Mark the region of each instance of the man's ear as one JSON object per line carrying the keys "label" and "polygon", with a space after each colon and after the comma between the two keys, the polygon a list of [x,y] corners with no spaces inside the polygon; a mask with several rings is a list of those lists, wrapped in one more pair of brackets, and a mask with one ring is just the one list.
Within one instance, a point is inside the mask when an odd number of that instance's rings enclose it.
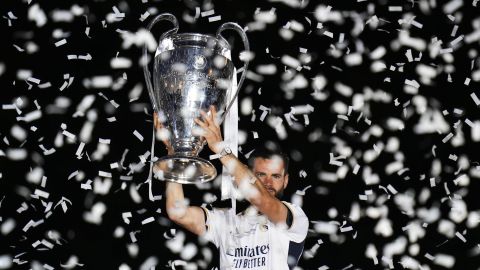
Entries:
{"label": "man's ear", "polygon": [[289,179],[289,174],[286,174],[285,177],[283,188],[285,189],[287,187]]}

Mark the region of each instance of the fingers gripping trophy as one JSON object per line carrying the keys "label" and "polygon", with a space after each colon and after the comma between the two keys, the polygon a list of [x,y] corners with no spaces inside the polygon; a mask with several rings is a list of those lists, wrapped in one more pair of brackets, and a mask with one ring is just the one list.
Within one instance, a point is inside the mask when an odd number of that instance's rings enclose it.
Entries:
{"label": "fingers gripping trophy", "polygon": [[[232,105],[245,78],[248,62],[244,62],[242,73],[234,94],[230,92],[235,88],[232,84],[235,74],[235,69],[231,55],[231,46],[221,34],[226,30],[235,30],[241,37],[245,50],[249,51],[249,43],[245,32],[238,24],[230,22],[225,23],[220,26],[215,36],[197,33],[178,33],[178,22],[174,14],[164,13],[155,17],[148,25],[149,32],[159,21],[168,21],[173,24],[173,28],[162,34],[153,61],[153,77],[147,65],[144,66],[144,74],[149,95],[154,109],[163,131],[167,134],[163,140],[169,150],[168,155],[160,158],[155,165],[157,178],[164,180],[185,184],[207,182],[216,178],[217,172],[212,163],[198,156],[205,143],[205,138],[198,133],[198,127],[194,119],[201,117],[201,111],[208,111],[212,107],[223,116],[219,118],[219,125],[223,122],[228,111]],[[146,45],[143,49],[143,57],[147,60],[147,50]]]}

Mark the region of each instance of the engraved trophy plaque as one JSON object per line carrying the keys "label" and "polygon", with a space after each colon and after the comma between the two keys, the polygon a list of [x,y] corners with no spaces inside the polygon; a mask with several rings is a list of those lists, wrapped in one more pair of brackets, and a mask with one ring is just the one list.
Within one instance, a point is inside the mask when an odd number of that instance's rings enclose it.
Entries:
{"label": "engraved trophy plaque", "polygon": [[[155,17],[148,25],[149,32],[157,22],[164,20],[171,22],[174,27],[161,35],[153,61],[153,77],[146,64],[143,69],[147,87],[153,108],[157,114],[162,125],[169,132],[168,141],[174,152],[160,158],[155,165],[156,176],[160,179],[184,184],[200,183],[213,180],[217,174],[215,167],[208,161],[198,156],[205,143],[205,139],[194,131],[199,127],[193,120],[200,117],[200,110],[207,112],[210,106],[215,106],[218,112],[223,112],[221,123],[237,95],[245,77],[249,61],[244,61],[242,75],[232,99],[228,101],[231,96],[232,80],[235,71],[231,56],[231,46],[220,33],[226,30],[234,30],[241,36],[245,50],[249,52],[249,43],[245,32],[238,24],[229,22],[222,24],[217,31],[216,36],[196,33],[178,33],[178,22],[175,16],[166,12]],[[147,49],[145,44],[143,51],[143,58],[147,59]]]}

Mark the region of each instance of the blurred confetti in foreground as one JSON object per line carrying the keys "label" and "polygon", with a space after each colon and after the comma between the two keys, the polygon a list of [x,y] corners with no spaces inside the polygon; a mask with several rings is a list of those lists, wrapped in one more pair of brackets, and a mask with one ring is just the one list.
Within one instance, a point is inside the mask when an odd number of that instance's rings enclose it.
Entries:
{"label": "blurred confetti in foreground", "polygon": [[[259,145],[278,141],[292,158],[291,177],[287,200],[302,206],[312,222],[299,269],[478,269],[480,206],[474,192],[479,190],[480,167],[477,145],[480,140],[479,90],[480,72],[478,53],[480,38],[480,14],[477,1],[351,1],[336,3],[291,0],[248,3],[233,1],[89,2],[55,5],[30,1],[2,4],[2,37],[0,63],[1,96],[0,161],[0,269],[112,268],[117,269],[212,269],[216,264],[216,251],[204,241],[177,229],[163,214],[162,183],[154,182],[153,201],[149,199],[147,172],[152,155],[149,151],[151,111],[140,68],[150,60],[140,58],[140,48],[145,44],[153,50],[156,46],[155,38],[144,29],[151,16],[166,11],[178,14],[183,32],[210,32],[224,21],[237,21],[248,30],[253,50],[239,57],[252,59],[247,82],[240,95],[240,151],[245,158]],[[213,203],[220,194],[217,181],[190,189],[186,192],[192,204]]]}

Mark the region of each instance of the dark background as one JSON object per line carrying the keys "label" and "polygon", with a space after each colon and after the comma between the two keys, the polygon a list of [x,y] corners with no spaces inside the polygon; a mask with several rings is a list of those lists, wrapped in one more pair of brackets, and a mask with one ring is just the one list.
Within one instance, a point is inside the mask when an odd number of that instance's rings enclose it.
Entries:
{"label": "dark background", "polygon": [[[239,129],[245,138],[241,143],[240,157],[260,146],[276,144],[291,156],[290,181],[284,199],[301,203],[311,223],[299,269],[389,269],[389,260],[396,269],[478,269],[480,206],[476,195],[479,190],[478,147],[479,109],[470,95],[479,92],[478,40],[465,42],[480,29],[479,8],[471,1],[288,1],[33,1],[5,1],[1,2],[0,80],[1,86],[0,139],[0,269],[72,269],[214,269],[219,266],[215,248],[169,222],[164,213],[164,200],[148,200],[148,165],[129,175],[130,166],[141,163],[139,156],[150,150],[152,112],[140,64],[141,46],[123,46],[122,32],[137,33],[156,14],[169,11],[179,19],[181,32],[214,33],[223,22],[233,21],[249,28],[247,32],[254,58],[250,64],[249,75],[239,95],[240,104],[247,112],[240,115]],[[220,198],[218,182],[184,188],[192,204],[210,203],[211,195]],[[307,126],[301,114],[291,127],[284,116],[292,107],[308,104],[314,107]],[[198,7],[202,11],[214,10],[222,19],[213,23],[201,16],[191,22]],[[35,100],[43,116],[29,123],[16,118],[38,109]],[[425,44],[423,49],[399,42],[403,33]],[[226,33],[237,54],[243,49],[236,33]],[[89,84],[97,76],[111,77],[111,82],[99,88]],[[117,57],[130,59],[130,66],[116,69],[110,62]],[[287,136],[280,137],[271,123],[280,117]],[[90,94],[94,102],[79,115],[77,106]],[[309,60],[292,67],[283,60],[285,56]],[[154,37],[158,37],[171,26],[165,22],[154,28]],[[87,121],[94,125],[89,138],[79,136]],[[420,86],[415,92],[405,90],[406,80],[416,80]],[[85,216],[102,208],[99,221],[93,224]],[[377,229],[384,222],[390,223],[391,234],[381,235]],[[164,184],[154,180],[153,194],[162,196]],[[429,66],[435,73],[427,84],[422,66]],[[345,155],[341,167],[331,163],[331,156]],[[272,109],[266,119],[260,122],[261,105]],[[442,49],[453,47],[453,52],[436,53],[434,44],[439,41]],[[351,54],[358,54],[362,61],[355,66],[348,63]],[[66,74],[74,78],[70,86],[60,92]],[[366,248],[377,250],[378,264],[366,254]],[[386,51],[379,59],[372,59],[371,53],[380,47]],[[272,74],[262,74],[262,65],[271,65],[277,70]],[[62,124],[77,138],[72,141],[62,134]],[[38,8],[44,12],[46,21],[38,24],[31,18],[39,18]],[[88,55],[92,60],[68,59],[67,55]],[[94,183],[112,184],[103,194]],[[193,247],[196,251],[191,259],[181,252]],[[48,198],[35,197],[36,189],[48,192]],[[75,155],[81,141],[86,144],[81,157]],[[395,161],[401,166],[389,173],[386,168]],[[114,8],[126,15],[113,21]],[[41,87],[28,77],[39,79],[41,85],[50,81],[50,87]],[[268,18],[262,29],[254,29],[262,18]],[[409,61],[406,55],[408,49],[419,60]],[[467,38],[455,45],[449,43],[461,35]],[[112,178],[99,177],[99,171],[111,172]],[[378,182],[368,182],[369,174],[378,175]],[[147,11],[152,14],[143,22],[138,18]],[[127,224],[121,214],[129,212],[132,216]],[[427,219],[423,213],[427,210],[438,215]],[[468,181],[455,184],[454,180],[463,175]],[[379,150],[376,158],[368,160],[374,148]],[[135,130],[144,136],[143,142],[132,134]],[[111,169],[110,164],[121,161],[121,168]],[[384,70],[373,70],[374,64],[384,64]],[[163,147],[157,147],[156,156],[164,156]],[[418,132],[417,127],[431,127],[429,132]],[[443,257],[454,261],[452,265],[441,263]],[[68,43],[58,47],[54,44],[64,38]],[[59,13],[67,14],[67,20],[56,19]],[[326,232],[320,224],[328,224],[333,229]],[[394,120],[403,125],[401,130],[391,124]],[[430,116],[435,114],[443,121],[444,126]],[[390,6],[402,7],[401,12],[391,11]],[[445,142],[441,141],[450,133],[456,136]],[[92,189],[81,189],[91,179]],[[151,217],[155,220],[142,226],[142,221]],[[18,111],[7,108],[9,104],[17,104]],[[46,186],[41,186],[41,176],[47,177]],[[341,92],[342,85],[349,86],[350,92]],[[100,139],[110,139],[110,144],[98,143]],[[47,156],[43,148],[56,150]],[[450,4],[460,2],[457,8],[449,9]],[[409,233],[422,232],[417,239]],[[201,155],[208,158],[209,150],[204,150]],[[229,205],[218,200],[213,205]],[[19,150],[25,156],[15,158]],[[32,221],[39,225],[25,227]],[[338,42],[342,32],[345,41]],[[369,194],[366,201],[359,196]],[[95,151],[104,151],[96,158]],[[285,31],[293,37],[284,38]],[[455,24],[459,29],[452,35]],[[361,167],[354,173],[356,163]],[[242,64],[234,57],[238,67]]]}

